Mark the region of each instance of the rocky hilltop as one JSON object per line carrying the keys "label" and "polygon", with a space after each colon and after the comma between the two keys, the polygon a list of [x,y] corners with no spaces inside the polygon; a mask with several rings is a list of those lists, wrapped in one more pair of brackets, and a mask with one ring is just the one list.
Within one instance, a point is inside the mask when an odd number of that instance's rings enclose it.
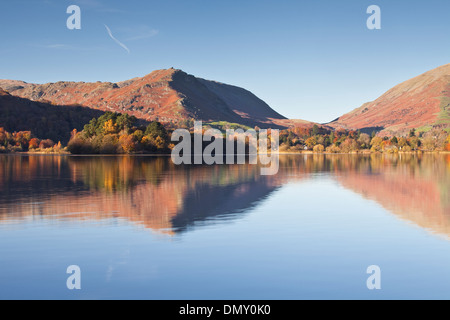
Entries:
{"label": "rocky hilltop", "polygon": [[263,101],[247,90],[237,87],[194,77],[180,70],[172,69],[155,71],[143,77],[117,83],[103,82],[90,83],[80,82],[62,82],[42,84],[30,84],[22,81],[8,80],[0,80],[0,86],[11,94],[26,99],[43,102],[55,105],[88,107],[103,111],[111,111],[130,114],[142,120],[178,123],[187,119],[191,119],[207,121],[223,121],[251,126],[270,127],[276,127],[275,122],[286,119],[273,110]]}

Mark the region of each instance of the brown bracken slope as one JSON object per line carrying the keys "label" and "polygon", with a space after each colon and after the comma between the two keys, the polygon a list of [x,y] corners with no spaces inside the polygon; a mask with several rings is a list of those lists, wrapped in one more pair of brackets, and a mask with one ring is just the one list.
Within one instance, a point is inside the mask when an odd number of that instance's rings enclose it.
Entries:
{"label": "brown bracken slope", "polygon": [[430,129],[434,127],[441,128],[446,128],[450,127],[450,64],[446,64],[400,84],[390,90],[374,101],[367,103],[360,107],[344,115],[338,119],[328,124],[337,129],[341,128],[346,129],[359,129],[363,131],[381,130],[385,134],[404,134],[413,128]]}
{"label": "brown bracken slope", "polygon": [[216,82],[199,79],[180,70],[172,69],[155,71],[143,77],[117,83],[110,83],[98,82],[94,83],[74,82],[62,82],[43,84],[29,84],[21,81],[7,80],[0,80],[0,86],[12,95],[31,100],[47,102],[52,104],[70,106],[77,105],[92,108],[103,111],[110,111],[129,114],[148,121],[172,122],[176,123],[188,119],[208,121],[224,121],[252,126],[269,127],[276,127],[275,122],[286,119],[249,91],[236,87]]}

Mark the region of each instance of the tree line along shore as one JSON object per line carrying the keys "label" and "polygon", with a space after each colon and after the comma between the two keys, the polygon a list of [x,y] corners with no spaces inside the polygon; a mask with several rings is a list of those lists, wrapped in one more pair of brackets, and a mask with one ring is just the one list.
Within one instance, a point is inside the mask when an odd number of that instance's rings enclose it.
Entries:
{"label": "tree line along shore", "polygon": [[[73,129],[69,142],[65,146],[59,141],[54,141],[50,139],[39,139],[30,131],[7,132],[4,128],[0,128],[0,153],[15,153],[19,152],[67,154],[165,154],[170,153],[174,146],[171,140],[171,134],[178,126],[172,124],[164,125],[156,121],[151,122],[145,125],[140,124],[135,117],[124,114],[106,112],[105,114],[93,119],[80,131]],[[450,135],[448,131],[440,129],[432,129],[427,132],[419,131],[412,129],[407,136],[380,137],[374,131],[371,135],[355,130],[338,130],[334,131],[314,124],[313,128],[291,128],[279,131],[279,153],[384,153],[419,152],[450,152]],[[219,129],[237,128],[236,124],[229,124],[221,122]],[[192,121],[187,121],[181,127],[192,130]],[[215,125],[213,123],[204,125],[204,130]],[[269,139],[271,138],[269,129]]]}

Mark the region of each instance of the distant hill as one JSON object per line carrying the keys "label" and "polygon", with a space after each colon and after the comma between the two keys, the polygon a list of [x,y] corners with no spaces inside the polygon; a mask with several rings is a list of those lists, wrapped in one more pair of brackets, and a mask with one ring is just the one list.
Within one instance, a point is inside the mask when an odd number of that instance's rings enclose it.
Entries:
{"label": "distant hill", "polygon": [[385,134],[404,134],[413,128],[425,131],[434,128],[450,128],[450,64],[446,64],[400,84],[391,89],[374,101],[365,104],[330,123],[328,125],[336,129],[358,129],[369,132],[374,130],[381,131]]}
{"label": "distant hill", "polygon": [[223,121],[246,125],[251,127],[258,126],[262,128],[269,127],[284,127],[275,123],[287,119],[273,110],[263,101],[247,90],[237,87],[194,77],[180,70],[169,69],[155,71],[143,77],[116,83],[108,83],[62,82],[43,84],[32,84],[14,80],[0,80],[0,87],[9,91],[13,95],[30,100],[45,102],[57,105],[78,105],[95,109],[101,111],[110,111],[129,114],[148,121],[172,122],[177,123],[191,119],[207,121]]}

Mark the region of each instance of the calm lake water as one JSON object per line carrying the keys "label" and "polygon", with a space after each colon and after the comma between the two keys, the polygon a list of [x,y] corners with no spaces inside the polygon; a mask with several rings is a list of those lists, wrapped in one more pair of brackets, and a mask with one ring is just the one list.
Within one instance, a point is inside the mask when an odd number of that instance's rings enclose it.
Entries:
{"label": "calm lake water", "polygon": [[[252,165],[175,166],[168,157],[92,157],[4,155],[0,157],[0,299],[418,299],[450,299],[450,155],[396,156],[368,155],[280,155],[280,170],[276,176],[260,176],[260,167]],[[81,267],[81,290],[67,290],[67,268],[70,264]],[[371,264],[381,268],[381,290],[369,290],[365,284],[369,276],[366,271]]]}

